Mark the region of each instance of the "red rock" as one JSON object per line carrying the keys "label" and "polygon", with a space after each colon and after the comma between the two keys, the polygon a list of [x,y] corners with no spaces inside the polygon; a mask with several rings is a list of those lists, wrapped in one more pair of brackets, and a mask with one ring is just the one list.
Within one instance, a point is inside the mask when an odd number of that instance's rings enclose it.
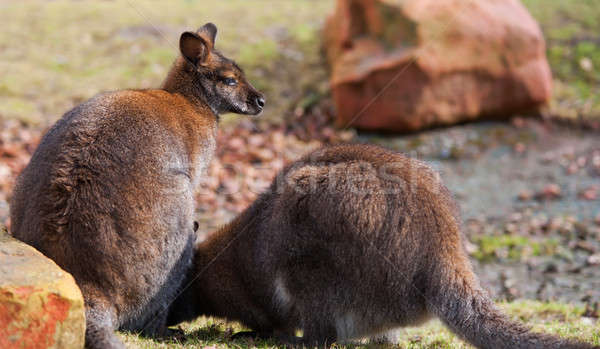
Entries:
{"label": "red rock", "polygon": [[579,196],[581,199],[590,201],[595,200],[598,198],[598,186],[591,186],[579,192]]}
{"label": "red rock", "polygon": [[230,139],[227,144],[232,151],[236,151],[241,149],[245,147],[245,143],[242,139],[238,137],[233,137],[235,138]]}
{"label": "red rock", "polygon": [[525,189],[520,192],[519,191],[518,198],[521,201],[526,201],[530,200],[533,196],[533,193],[530,191]]}
{"label": "red rock", "polygon": [[249,154],[253,156],[255,158],[261,161],[268,161],[274,158],[274,153],[271,149],[265,148],[253,148],[249,150]]}
{"label": "red rock", "polygon": [[12,238],[0,230],[0,348],[83,348],[85,327],[84,302],[80,291],[71,275],[61,269],[53,262],[31,247]]}
{"label": "red rock", "polygon": [[589,256],[587,260],[587,263],[590,265],[600,265],[600,253],[596,254],[594,254]]}
{"label": "red rock", "polygon": [[545,44],[540,28],[518,0],[481,0],[468,2],[460,0],[427,0],[394,2],[383,0],[338,0],[336,11],[328,18],[325,28],[325,44],[328,60],[332,68],[331,85],[337,112],[338,126],[353,126],[364,129],[396,131],[413,131],[437,125],[446,125],[479,118],[484,116],[509,117],[514,113],[532,110],[547,102],[551,95],[551,74],[545,55]]}
{"label": "red rock", "polygon": [[592,158],[592,165],[597,168],[600,168],[600,152],[597,153],[595,152]]}
{"label": "red rock", "polygon": [[575,247],[585,251],[593,254],[594,253],[596,252],[596,248],[595,247],[592,243],[585,241],[578,241],[575,245]]}
{"label": "red rock", "polygon": [[259,147],[260,146],[264,144],[265,140],[265,136],[262,134],[256,134],[249,136],[247,139],[249,146]]}
{"label": "red rock", "polygon": [[512,119],[511,122],[515,127],[520,129],[524,127],[525,125],[525,120],[521,117],[516,117]]}
{"label": "red rock", "polygon": [[571,175],[577,173],[579,170],[579,166],[577,164],[573,163],[567,167],[567,174]]}
{"label": "red rock", "polygon": [[517,142],[514,146],[515,153],[516,152],[520,154],[525,152],[526,150],[527,149],[525,144],[521,142]]}
{"label": "red rock", "polygon": [[535,197],[539,200],[554,200],[559,198],[562,196],[561,189],[557,184],[548,184],[541,190],[543,191],[538,192]]}

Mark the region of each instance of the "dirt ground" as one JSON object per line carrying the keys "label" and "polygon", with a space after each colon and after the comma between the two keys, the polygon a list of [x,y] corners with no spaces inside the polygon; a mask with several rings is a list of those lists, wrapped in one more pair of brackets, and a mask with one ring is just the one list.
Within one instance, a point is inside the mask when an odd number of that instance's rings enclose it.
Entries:
{"label": "dirt ground", "polygon": [[[384,136],[373,134],[351,133],[333,142],[343,141],[376,143],[426,161],[439,171],[443,180],[453,193],[460,205],[470,254],[483,283],[497,299],[523,298],[594,305],[600,301],[600,132],[541,120],[516,118],[511,122],[488,122],[467,124],[409,135]],[[276,172],[286,163],[323,144],[330,143],[330,139],[303,141],[293,133],[280,129],[260,129],[248,120],[235,126],[226,127],[220,132],[217,158],[208,177],[214,177],[199,195],[197,216],[202,232],[207,233],[226,223],[247,206],[268,184]],[[15,125],[4,129],[4,143],[4,156],[8,149],[18,155],[3,163],[5,188],[9,192],[18,170],[10,170],[25,165],[40,136],[41,130],[20,128]],[[0,222],[8,222],[8,192],[0,196]],[[324,133],[341,134],[345,132],[325,127]],[[252,179],[253,187],[245,186]]]}
{"label": "dirt ground", "polygon": [[600,180],[600,135],[597,131],[574,128],[534,119],[515,119],[510,123],[498,123],[490,122],[457,126],[405,137],[360,136],[359,139],[385,145],[428,161],[438,170],[460,205],[473,262],[483,283],[496,297],[505,299],[524,298],[594,303],[600,301]]}

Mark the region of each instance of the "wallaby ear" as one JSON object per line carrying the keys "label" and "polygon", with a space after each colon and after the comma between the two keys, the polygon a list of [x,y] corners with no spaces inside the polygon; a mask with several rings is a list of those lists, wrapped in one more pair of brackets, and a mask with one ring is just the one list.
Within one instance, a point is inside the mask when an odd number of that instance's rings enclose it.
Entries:
{"label": "wallaby ear", "polygon": [[198,29],[197,31],[198,35],[199,35],[204,38],[208,45],[210,45],[211,50],[214,46],[215,41],[217,32],[217,28],[215,24],[211,23],[208,23]]}
{"label": "wallaby ear", "polygon": [[180,50],[183,56],[189,61],[196,65],[205,61],[210,51],[210,49],[205,40],[196,33],[190,32],[184,32],[180,38]]}

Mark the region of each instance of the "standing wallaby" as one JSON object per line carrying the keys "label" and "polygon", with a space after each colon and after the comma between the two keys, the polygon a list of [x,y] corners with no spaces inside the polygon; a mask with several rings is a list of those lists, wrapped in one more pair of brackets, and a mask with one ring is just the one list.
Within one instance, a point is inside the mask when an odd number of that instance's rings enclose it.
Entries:
{"label": "standing wallaby", "polygon": [[35,247],[73,275],[84,295],[86,308],[86,346],[90,348],[123,348],[113,331],[117,328],[142,332],[149,335],[163,335],[167,307],[174,297],[192,260],[195,237],[193,230],[194,190],[213,155],[218,115],[225,112],[259,114],[264,106],[264,97],[248,83],[239,67],[214,49],[217,28],[209,22],[196,32],[184,32],[180,39],[181,56],[177,59],[160,89],[126,90],[100,94],[66,113],[46,134],[14,189],[11,205],[12,235]]}
{"label": "standing wallaby", "polygon": [[[193,266],[187,279],[192,285],[175,301],[167,321],[171,325],[202,315],[216,316],[239,321],[263,336],[274,336],[286,342],[316,345],[373,336],[397,327],[418,324],[436,315],[453,331],[479,348],[592,348],[590,345],[530,331],[501,313],[479,284],[464,249],[457,206],[435,172],[420,162],[376,146],[344,145],[318,150],[285,168],[268,190],[232,222],[197,245]],[[304,330],[301,339],[294,336],[296,329]]]}

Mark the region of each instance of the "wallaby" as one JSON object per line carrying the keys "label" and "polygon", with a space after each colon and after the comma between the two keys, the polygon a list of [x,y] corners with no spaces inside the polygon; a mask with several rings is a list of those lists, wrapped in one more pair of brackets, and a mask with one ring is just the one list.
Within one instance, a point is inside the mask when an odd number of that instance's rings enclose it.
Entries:
{"label": "wallaby", "polygon": [[[188,280],[191,286],[173,303],[167,323],[173,325],[203,315],[222,317],[240,322],[262,336],[272,336],[285,342],[306,345],[322,345],[378,335],[396,327],[420,324],[431,316],[437,316],[454,332],[479,348],[593,348],[590,345],[530,331],[524,326],[503,315],[481,287],[473,271],[464,248],[457,206],[435,172],[423,163],[377,146],[363,145],[341,145],[318,150],[285,168],[267,191],[233,221],[198,244]],[[298,328],[303,331],[303,338],[293,336]]]}
{"label": "wallaby", "polygon": [[124,346],[113,333],[115,329],[138,331],[150,335],[163,334],[167,306],[174,297],[192,260],[195,237],[193,230],[194,190],[213,155],[219,113],[259,114],[265,105],[264,97],[248,83],[242,70],[232,61],[214,49],[217,27],[210,22],[195,32],[183,32],[179,42],[181,54],[176,60],[161,88],[142,90],[125,90],[100,94],[67,112],[46,134],[19,179],[14,191],[11,204],[12,235],[35,247],[73,275],[84,296],[86,308],[86,347],[91,348],[119,348]]}

